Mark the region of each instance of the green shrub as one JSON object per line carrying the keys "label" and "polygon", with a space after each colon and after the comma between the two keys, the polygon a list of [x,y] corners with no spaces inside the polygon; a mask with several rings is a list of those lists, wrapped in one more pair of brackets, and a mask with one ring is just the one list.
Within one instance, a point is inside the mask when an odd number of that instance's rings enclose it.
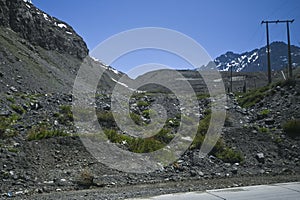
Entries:
{"label": "green shrub", "polygon": [[265,95],[262,92],[258,91],[254,91],[256,92],[251,92],[247,93],[243,96],[238,98],[238,102],[241,106],[246,108],[251,107],[262,100],[263,99]]}
{"label": "green shrub", "polygon": [[241,95],[237,95],[238,97],[237,99],[240,106],[247,108],[251,107],[261,101],[264,97],[268,95],[271,91],[270,89],[276,86],[276,84],[271,84],[273,85],[269,85],[253,90],[249,91],[246,93]]}
{"label": "green shrub", "polygon": [[71,106],[69,105],[63,105],[61,106],[60,107],[61,113],[65,114],[69,114],[72,113],[71,108]]}
{"label": "green shrub", "polygon": [[99,111],[101,112],[97,112],[96,114],[99,121],[110,122],[114,121],[113,113],[110,111]]}
{"label": "green shrub", "polygon": [[220,159],[224,162],[229,163],[240,163],[244,161],[244,159],[243,155],[239,152],[227,147],[226,146],[223,150],[219,151],[216,153],[216,157]]}
{"label": "green shrub", "polygon": [[157,114],[157,112],[156,111],[151,109],[146,109],[148,110],[144,110],[142,113],[143,116],[147,118],[150,118],[151,115],[154,116],[158,115]]}
{"label": "green shrub", "polygon": [[21,115],[25,113],[26,112],[24,108],[22,106],[14,104],[11,104],[10,107],[17,113]]}
{"label": "green shrub", "polygon": [[7,150],[10,152],[14,153],[18,153],[20,151],[18,149],[13,147],[9,147]]}
{"label": "green shrub", "polygon": [[261,133],[269,133],[270,132],[269,128],[263,127],[258,127],[258,131]]}
{"label": "green shrub", "polygon": [[203,93],[205,94],[197,94],[197,99],[200,100],[209,98],[210,96],[211,95],[207,94]]}
{"label": "green shrub", "polygon": [[9,96],[7,96],[6,99],[12,103],[15,103],[16,102],[14,98],[15,97]]}
{"label": "green shrub", "polygon": [[244,161],[244,157],[242,154],[242,153],[227,146],[226,145],[222,139],[218,139],[218,140],[210,153],[211,154],[222,160],[223,162],[230,163],[240,163]]}
{"label": "green shrub", "polygon": [[200,120],[198,128],[197,133],[191,145],[190,149],[200,148],[204,140],[206,134],[208,130],[211,117],[211,115],[210,111],[206,111],[206,116],[201,120]]}
{"label": "green shrub", "polygon": [[293,86],[296,84],[295,80],[289,79],[288,80],[275,83],[250,91],[245,94],[243,94],[237,98],[238,102],[240,105],[241,106],[247,108],[251,107],[261,101],[264,97],[275,93],[275,88],[278,86],[285,87],[289,86]]}
{"label": "green shrub", "polygon": [[60,106],[60,114],[58,118],[58,119],[61,124],[65,124],[66,125],[70,122],[74,121],[73,114],[71,108],[71,106],[69,105],[64,105]]}
{"label": "green shrub", "polygon": [[167,144],[171,142],[174,137],[174,136],[175,135],[171,134],[171,130],[170,129],[166,129],[164,128],[160,130],[159,133],[158,133],[154,136],[152,137],[156,140],[164,144]]}
{"label": "green shrub", "polygon": [[286,134],[291,137],[300,137],[300,119],[296,119],[294,120],[290,120],[283,124],[283,129]]}
{"label": "green shrub", "polygon": [[16,124],[16,123],[19,118],[20,117],[15,114],[9,117],[0,116],[0,138],[7,138],[12,137],[17,135],[17,131],[13,129],[12,125]]}
{"label": "green shrub", "polygon": [[131,112],[130,114],[130,118],[138,125],[142,125],[143,124],[143,120],[142,120],[141,116],[135,113]]}
{"label": "green shrub", "polygon": [[53,117],[57,118],[60,117],[60,113],[57,112],[53,114]]}
{"label": "green shrub", "polygon": [[260,110],[260,115],[267,116],[270,112],[270,110],[269,109],[265,109],[261,111]]}
{"label": "green shrub", "polygon": [[[244,158],[240,152],[232,150],[231,148],[226,146],[222,139],[218,138],[220,139],[216,139],[217,141],[210,153],[210,154],[215,156],[225,162],[235,163],[244,161]],[[200,149],[203,142],[205,138],[205,134],[207,133],[209,126],[211,117],[211,113],[209,110],[205,113],[207,114],[199,123],[198,130],[196,136],[193,141],[190,148],[193,149]]]}
{"label": "green shrub", "polygon": [[200,149],[203,142],[205,138],[205,135],[204,135],[197,133],[197,134],[192,143],[190,147],[190,149]]}
{"label": "green shrub", "polygon": [[153,138],[148,138],[144,139],[140,138],[136,138],[138,139],[133,140],[129,147],[129,150],[136,153],[147,153],[155,151],[160,149],[164,147],[164,145],[160,142],[156,140]]}
{"label": "green shrub", "polygon": [[69,134],[61,130],[49,130],[47,126],[48,125],[39,125],[31,128],[27,133],[27,138],[29,141],[36,140],[46,139],[48,138],[64,136],[69,136]]}
{"label": "green shrub", "polygon": [[275,136],[274,138],[274,142],[277,144],[279,144],[283,142],[283,139],[279,136]]}
{"label": "green shrub", "polygon": [[142,111],[142,113],[143,117],[150,118],[150,109],[149,109]]}
{"label": "green shrub", "polygon": [[153,137],[149,138],[136,138],[126,135],[122,134],[118,134],[116,130],[106,129],[104,132],[110,141],[114,143],[124,144],[124,141],[129,151],[137,153],[147,153],[161,149],[164,145],[164,144]]}
{"label": "green shrub", "polygon": [[148,107],[150,105],[149,102],[145,101],[138,101],[137,104],[138,107]]}
{"label": "green shrub", "polygon": [[215,156],[219,153],[223,152],[227,148],[223,140],[224,139],[219,138],[213,148],[210,153],[213,155],[215,155]]}
{"label": "green shrub", "polygon": [[176,118],[171,118],[167,120],[166,123],[168,126],[169,127],[179,127],[181,122],[180,119]]}
{"label": "green shrub", "polygon": [[126,141],[127,145],[128,143],[129,145],[134,138],[131,137],[127,135],[122,134],[118,134],[116,130],[110,129],[105,129],[104,132],[108,139],[113,143],[118,143],[120,144],[124,142],[122,141]]}

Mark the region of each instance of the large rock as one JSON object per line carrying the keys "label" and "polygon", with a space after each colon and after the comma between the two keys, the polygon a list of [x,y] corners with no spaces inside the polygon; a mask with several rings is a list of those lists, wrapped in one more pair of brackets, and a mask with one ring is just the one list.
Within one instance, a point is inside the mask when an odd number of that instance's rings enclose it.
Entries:
{"label": "large rock", "polygon": [[263,153],[258,153],[256,154],[256,158],[260,163],[264,163],[265,161],[265,157]]}

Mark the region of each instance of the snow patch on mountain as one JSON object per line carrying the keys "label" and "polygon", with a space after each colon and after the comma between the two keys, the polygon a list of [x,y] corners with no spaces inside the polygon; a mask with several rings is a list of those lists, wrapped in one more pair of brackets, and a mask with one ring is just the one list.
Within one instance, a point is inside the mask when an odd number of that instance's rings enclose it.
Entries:
{"label": "snow patch on mountain", "polygon": [[22,0],[26,3],[28,3],[32,4],[32,1],[30,0]]}
{"label": "snow patch on mountain", "polygon": [[119,74],[119,71],[110,67],[107,69],[109,70],[115,73],[115,74]]}
{"label": "snow patch on mountain", "polygon": [[117,70],[113,68],[108,65],[105,64],[100,60],[94,57],[91,57],[94,61],[100,63],[102,67],[106,69],[107,70],[109,70],[118,75],[121,73]]}
{"label": "snow patch on mountain", "polygon": [[216,62],[217,68],[221,71],[227,71],[231,70],[232,67],[234,71],[240,72],[250,64],[257,61],[259,57],[258,54],[258,52],[257,51],[250,54],[242,54],[238,56],[237,55],[233,56],[235,54],[231,54],[230,52],[225,54],[225,55],[215,59],[215,64]]}
{"label": "snow patch on mountain", "polygon": [[67,28],[67,25],[62,23],[60,23],[56,25],[59,27],[62,28]]}
{"label": "snow patch on mountain", "polygon": [[118,81],[113,78],[111,78],[112,80],[113,81],[118,84],[130,89],[127,84],[123,83]]}
{"label": "snow patch on mountain", "polygon": [[47,21],[51,21],[49,17],[46,13],[42,13],[45,20]]}
{"label": "snow patch on mountain", "polygon": [[[267,71],[267,60],[266,47],[262,47],[262,48],[240,54],[235,53],[231,52],[228,52],[216,58],[214,61],[218,70],[221,71],[228,71],[232,70],[238,72],[245,71],[249,72],[254,71]],[[280,70],[288,66],[287,45],[283,42],[273,42],[271,45],[271,60],[272,70]],[[300,48],[296,46],[292,45],[291,47],[292,51],[291,56],[292,54],[292,60],[293,66],[300,66]]]}

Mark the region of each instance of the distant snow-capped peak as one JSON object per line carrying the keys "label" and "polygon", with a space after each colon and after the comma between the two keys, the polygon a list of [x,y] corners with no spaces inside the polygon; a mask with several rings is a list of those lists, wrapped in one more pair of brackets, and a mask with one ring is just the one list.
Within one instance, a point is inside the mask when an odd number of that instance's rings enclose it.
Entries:
{"label": "distant snow-capped peak", "polygon": [[[232,70],[238,72],[245,71],[243,72],[267,71],[267,60],[266,45],[264,47],[240,54],[235,53],[231,52],[228,52],[218,57],[214,61],[216,66],[219,71],[228,71]],[[287,44],[283,42],[274,42],[270,44],[271,52],[271,66],[272,70],[281,70],[288,66]],[[300,66],[300,48],[296,46],[292,45],[291,47],[292,63],[293,67]]]}
{"label": "distant snow-capped peak", "polygon": [[226,53],[223,58],[223,59],[219,57],[216,59],[215,60],[216,65],[217,63],[217,68],[221,71],[228,71],[232,68],[231,67],[235,70],[234,71],[240,72],[250,64],[251,64],[257,61],[259,57],[258,55],[258,51],[255,51],[251,53],[244,53],[240,55],[236,54],[234,55],[236,56],[228,56]]}

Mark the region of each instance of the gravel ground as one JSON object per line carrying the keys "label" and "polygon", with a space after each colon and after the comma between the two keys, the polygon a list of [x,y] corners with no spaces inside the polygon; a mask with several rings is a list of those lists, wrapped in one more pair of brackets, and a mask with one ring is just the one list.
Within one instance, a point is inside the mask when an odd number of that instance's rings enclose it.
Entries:
{"label": "gravel ground", "polygon": [[[155,184],[142,184],[129,186],[119,187],[108,187],[97,189],[86,190],[66,192],[37,195],[31,196],[25,199],[47,200],[54,199],[70,200],[81,199],[96,199],[103,200],[107,199],[111,200],[144,197],[148,197],[165,194],[185,192],[198,191],[203,191],[211,189],[229,188],[231,187],[246,186],[267,184],[289,182],[296,182],[300,180],[300,175],[286,176],[261,176],[245,177],[241,177],[222,179],[200,180],[187,181],[177,182],[167,182]],[[24,199],[23,197],[19,199]]]}

